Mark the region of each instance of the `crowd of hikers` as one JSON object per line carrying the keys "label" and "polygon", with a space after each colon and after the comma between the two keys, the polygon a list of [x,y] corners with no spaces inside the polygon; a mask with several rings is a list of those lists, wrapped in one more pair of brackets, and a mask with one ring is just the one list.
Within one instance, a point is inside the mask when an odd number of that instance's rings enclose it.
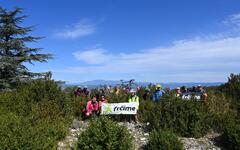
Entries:
{"label": "crowd of hikers", "polygon": [[[138,108],[140,99],[145,100],[151,100],[155,102],[156,102],[160,101],[163,95],[168,92],[169,93],[173,93],[173,96],[184,100],[188,99],[189,97],[186,98],[186,96],[199,95],[199,99],[203,100],[203,101],[207,99],[207,94],[206,92],[201,85],[195,86],[188,88],[184,86],[175,88],[176,89],[171,90],[168,88],[163,89],[163,88],[160,84],[156,84],[149,87],[136,87],[135,89],[130,87],[109,86],[105,86],[101,88],[95,89],[88,89],[86,86],[82,88],[81,86],[77,87],[75,91],[74,90],[74,95],[77,97],[85,97],[89,99],[87,103],[85,108],[81,111],[85,114],[86,117],[98,116],[101,114],[101,110],[103,103],[107,103],[109,102],[106,97],[110,94],[114,94],[118,96],[120,94],[124,94],[128,96],[128,102],[130,103],[132,102],[137,103],[137,110]],[[137,116],[138,115],[132,115],[132,120],[136,122],[138,121]],[[138,93],[141,91],[143,91],[143,93],[140,98]],[[97,93],[98,94],[93,94],[93,93]],[[190,97],[190,98],[194,98],[195,97]]]}
{"label": "crowd of hikers", "polygon": [[189,99],[193,98],[190,96],[196,96],[200,97],[197,99],[202,100],[206,100],[208,95],[207,94],[206,92],[201,85],[197,85],[199,86],[193,86],[192,88],[188,88],[184,86],[180,87],[182,88],[179,87],[175,89],[175,97],[179,97],[183,99]]}

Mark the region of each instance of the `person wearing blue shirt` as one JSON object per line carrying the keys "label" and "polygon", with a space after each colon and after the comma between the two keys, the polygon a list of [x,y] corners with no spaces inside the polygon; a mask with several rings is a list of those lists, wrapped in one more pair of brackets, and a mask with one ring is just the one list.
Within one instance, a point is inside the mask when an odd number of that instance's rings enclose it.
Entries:
{"label": "person wearing blue shirt", "polygon": [[165,91],[160,88],[162,88],[160,84],[158,84],[157,86],[156,84],[156,89],[153,95],[153,101],[160,101],[161,98],[165,92]]}

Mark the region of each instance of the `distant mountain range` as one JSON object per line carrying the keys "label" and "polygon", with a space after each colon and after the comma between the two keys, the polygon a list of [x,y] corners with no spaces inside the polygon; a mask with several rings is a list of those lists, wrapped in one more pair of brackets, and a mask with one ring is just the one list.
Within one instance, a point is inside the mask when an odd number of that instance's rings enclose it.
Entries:
{"label": "distant mountain range", "polygon": [[[93,81],[88,81],[80,83],[68,83],[64,86],[87,86],[89,88],[95,88],[101,85],[105,85],[112,86],[120,85],[121,83],[120,81],[112,80],[91,80]],[[192,82],[180,83],[171,82],[167,83],[160,83],[164,88],[168,87],[172,89],[178,87],[185,86],[190,87],[199,85],[206,86],[218,86],[222,84],[224,84],[224,82]],[[146,86],[152,83],[150,82],[134,82],[139,86]]]}

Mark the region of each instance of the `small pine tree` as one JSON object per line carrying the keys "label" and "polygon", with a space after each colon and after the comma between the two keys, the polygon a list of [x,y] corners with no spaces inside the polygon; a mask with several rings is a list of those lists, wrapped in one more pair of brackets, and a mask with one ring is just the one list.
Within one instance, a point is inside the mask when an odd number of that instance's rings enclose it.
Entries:
{"label": "small pine tree", "polygon": [[27,34],[32,31],[33,26],[25,27],[21,27],[20,25],[27,16],[19,16],[22,12],[22,8],[16,8],[12,11],[8,11],[0,7],[0,89],[9,89],[14,88],[15,84],[19,80],[29,79],[38,75],[43,75],[40,73],[36,73],[30,72],[27,68],[23,63],[27,62],[32,64],[34,61],[40,62],[44,62],[48,59],[52,57],[51,54],[40,54],[38,53],[41,48],[31,48],[26,46],[26,43],[31,42],[35,42],[42,37],[34,37]]}
{"label": "small pine tree", "polygon": [[228,98],[232,99],[231,104],[232,102],[232,107],[236,110],[237,110],[238,115],[238,119],[240,119],[240,93],[239,95],[240,91],[240,74],[231,74],[229,78],[228,76],[228,82],[224,84],[221,86],[220,87],[220,91],[221,91],[226,94],[227,98]]}

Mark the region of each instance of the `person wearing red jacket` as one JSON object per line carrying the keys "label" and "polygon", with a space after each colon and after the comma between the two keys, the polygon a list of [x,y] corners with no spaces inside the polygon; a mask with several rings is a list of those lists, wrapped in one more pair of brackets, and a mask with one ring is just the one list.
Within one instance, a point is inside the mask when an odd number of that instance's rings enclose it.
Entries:
{"label": "person wearing red jacket", "polygon": [[100,108],[99,110],[100,106],[99,108],[99,102],[98,104],[96,96],[93,96],[93,98],[87,102],[86,111],[86,116],[98,115],[100,111],[99,112]]}

